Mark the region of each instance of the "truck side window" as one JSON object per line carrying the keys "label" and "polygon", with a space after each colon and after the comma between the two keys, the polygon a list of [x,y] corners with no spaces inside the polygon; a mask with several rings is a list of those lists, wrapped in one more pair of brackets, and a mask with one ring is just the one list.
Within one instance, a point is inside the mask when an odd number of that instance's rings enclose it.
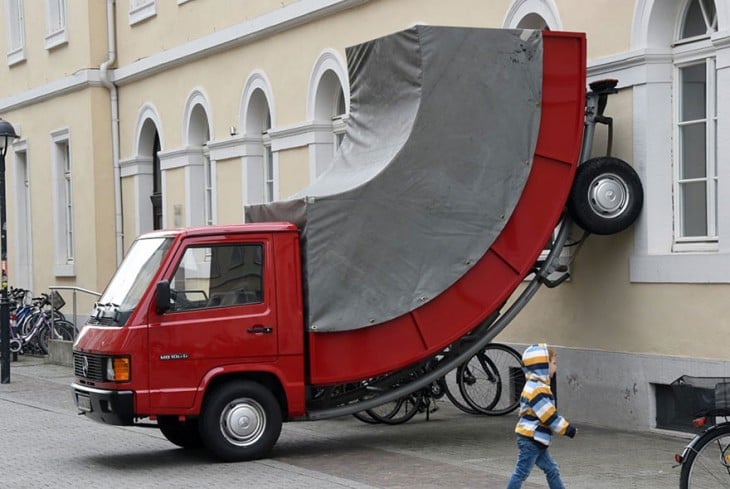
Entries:
{"label": "truck side window", "polygon": [[187,249],[170,282],[171,292],[171,311],[181,311],[205,308],[234,306],[259,303],[263,302],[263,286],[262,282],[263,262],[263,246],[259,244],[236,244],[234,245],[202,246],[192,246]]}

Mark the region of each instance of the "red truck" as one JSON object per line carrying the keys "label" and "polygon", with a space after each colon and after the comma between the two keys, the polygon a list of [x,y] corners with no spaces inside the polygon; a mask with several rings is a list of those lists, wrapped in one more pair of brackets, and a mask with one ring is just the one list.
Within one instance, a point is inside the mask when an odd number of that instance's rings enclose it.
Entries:
{"label": "red truck", "polygon": [[[284,421],[324,419],[369,409],[423,387],[473,355],[505,327],[543,283],[553,287],[567,276],[551,279],[573,220],[589,232],[607,234],[623,230],[637,218],[642,202],[641,182],[628,164],[610,156],[588,159],[594,124],[612,122],[603,115],[607,94],[615,92],[615,81],[596,84],[585,96],[585,35],[572,33],[424,26],[415,27],[347,49],[353,97],[345,138],[331,167],[313,185],[288,201],[247,207],[245,224],[158,231],[137,238],[74,343],[75,382],[72,387],[77,409],[91,419],[109,424],[155,426],[172,442],[183,447],[204,446],[223,460],[247,460],[265,456],[275,444]],[[527,284],[506,311],[502,308],[521,282]],[[539,259],[548,242],[548,259]]]}

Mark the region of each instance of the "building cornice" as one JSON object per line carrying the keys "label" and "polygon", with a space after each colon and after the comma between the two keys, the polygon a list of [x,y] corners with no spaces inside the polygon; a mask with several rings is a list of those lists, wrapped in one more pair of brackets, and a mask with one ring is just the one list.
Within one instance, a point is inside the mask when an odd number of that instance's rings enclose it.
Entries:
{"label": "building cornice", "polygon": [[112,80],[119,85],[130,83],[182,64],[261,39],[266,37],[365,3],[370,0],[302,0],[234,26],[198,39],[155,54],[114,70],[112,74]]}
{"label": "building cornice", "polygon": [[[119,85],[127,84],[209,55],[253,42],[260,39],[340,12],[366,3],[370,0],[303,0],[223,30],[155,54],[135,62],[109,71],[111,80]],[[0,113],[18,109],[58,96],[72,92],[102,85],[98,69],[86,69],[43,85],[0,99]]]}
{"label": "building cornice", "polygon": [[40,86],[0,99],[0,112],[5,112],[17,109],[44,101],[48,99],[92,87],[99,87],[103,86],[99,75],[99,71],[94,69],[87,69],[78,71],[72,75],[61,78]]}
{"label": "building cornice", "polygon": [[652,81],[653,76],[649,67],[671,65],[672,61],[672,53],[668,50],[657,50],[643,49],[590,60],[587,69],[587,78],[589,83],[593,81],[605,78],[615,78],[619,80],[619,88],[624,88],[636,85],[640,85]]}

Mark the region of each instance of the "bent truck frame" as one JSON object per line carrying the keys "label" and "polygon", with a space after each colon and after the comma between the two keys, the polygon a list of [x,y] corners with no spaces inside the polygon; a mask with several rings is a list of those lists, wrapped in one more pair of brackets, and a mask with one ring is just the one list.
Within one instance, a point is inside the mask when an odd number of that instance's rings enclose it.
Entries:
{"label": "bent truck frame", "polygon": [[[587,233],[610,234],[628,228],[641,210],[642,192],[638,176],[628,164],[609,155],[589,160],[594,124],[613,124],[604,112],[608,95],[615,92],[616,81],[595,83],[585,96],[585,35],[577,33],[425,26],[416,27],[347,49],[353,97],[344,141],[331,168],[310,187],[287,201],[246,208],[248,224],[159,231],[138,237],[74,344],[75,383],[71,386],[80,413],[107,424],[155,426],[172,442],[183,447],[204,446],[223,460],[247,460],[265,456],[277,441],[283,421],[326,419],[375,407],[426,386],[476,353],[509,324],[542,285],[557,286],[568,277],[557,264],[574,219]],[[532,278],[508,308],[503,306],[530,274]],[[539,259],[548,242],[550,254]]]}

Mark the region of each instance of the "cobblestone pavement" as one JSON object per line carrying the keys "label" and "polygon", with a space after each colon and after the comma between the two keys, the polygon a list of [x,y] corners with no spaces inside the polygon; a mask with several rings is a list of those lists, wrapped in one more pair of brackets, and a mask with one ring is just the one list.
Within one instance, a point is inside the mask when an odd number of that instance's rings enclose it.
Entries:
{"label": "cobblestone pavement", "polygon": [[[350,416],[326,421],[287,423],[269,459],[243,463],[218,463],[202,452],[190,452],[174,447],[155,429],[105,426],[76,415],[69,386],[72,379],[70,368],[42,363],[42,358],[22,357],[11,365],[11,383],[0,385],[0,487],[7,488],[107,487],[112,488],[218,488],[237,487],[276,488],[374,488],[385,489],[412,488],[504,488],[515,462],[516,448],[512,432],[516,416],[486,417],[465,415],[443,400],[438,409],[427,422],[423,414],[400,426],[367,425]],[[560,465],[566,487],[584,489],[667,489],[678,487],[679,469],[672,469],[673,457],[687,442],[686,438],[658,433],[629,433],[582,425],[576,439],[557,438],[551,450]],[[533,489],[548,487],[538,469],[523,487]]]}

